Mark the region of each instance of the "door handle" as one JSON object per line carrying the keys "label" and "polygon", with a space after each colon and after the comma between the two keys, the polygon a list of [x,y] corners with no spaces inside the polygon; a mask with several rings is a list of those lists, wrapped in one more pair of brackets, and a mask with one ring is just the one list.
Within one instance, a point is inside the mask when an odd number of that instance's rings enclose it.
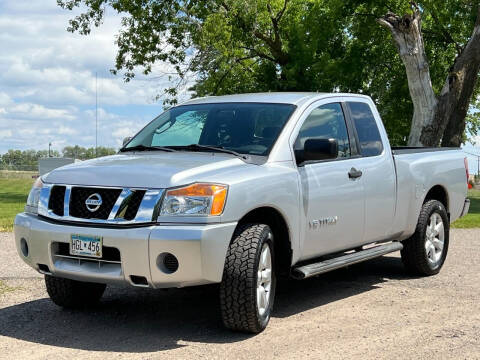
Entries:
{"label": "door handle", "polygon": [[348,173],[349,178],[352,179],[360,178],[363,174],[362,171],[356,169],[352,167],[350,171]]}

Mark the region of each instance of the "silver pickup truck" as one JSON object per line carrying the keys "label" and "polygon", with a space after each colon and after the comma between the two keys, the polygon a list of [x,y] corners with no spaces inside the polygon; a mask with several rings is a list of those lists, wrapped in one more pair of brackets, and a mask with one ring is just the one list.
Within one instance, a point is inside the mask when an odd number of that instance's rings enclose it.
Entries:
{"label": "silver pickup truck", "polygon": [[165,288],[218,283],[222,318],[226,328],[256,333],[262,331],[269,321],[274,301],[276,281],[279,277],[302,279],[400,250],[407,271],[426,276],[438,273],[446,258],[449,242],[449,224],[468,212],[467,186],[468,168],[466,160],[459,149],[391,148],[376,107],[370,97],[348,94],[289,93],[270,93],[212,97],[190,100],[163,113],[125,143],[119,154],[62,167],[38,179],[31,190],[24,212],[15,218],[15,240],[19,255],[30,266],[44,274],[48,294],[55,303],[64,307],[84,307],[99,301],[107,284],[127,284],[138,287]]}

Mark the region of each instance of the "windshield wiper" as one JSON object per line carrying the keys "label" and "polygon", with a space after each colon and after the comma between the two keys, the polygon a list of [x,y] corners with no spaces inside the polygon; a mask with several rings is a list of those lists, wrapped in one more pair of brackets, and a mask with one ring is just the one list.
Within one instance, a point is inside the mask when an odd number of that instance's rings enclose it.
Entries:
{"label": "windshield wiper", "polygon": [[189,144],[191,145],[181,146],[174,146],[168,147],[178,150],[189,150],[196,151],[207,150],[215,152],[226,153],[234,155],[243,159],[248,159],[248,156],[244,154],[239,153],[235,151],[231,150],[218,146],[203,145],[197,144]]}
{"label": "windshield wiper", "polygon": [[119,150],[120,152],[133,151],[140,151],[157,150],[171,152],[177,151],[176,150],[169,147],[155,146],[146,146],[141,144],[139,145],[138,145],[130,147],[123,147]]}

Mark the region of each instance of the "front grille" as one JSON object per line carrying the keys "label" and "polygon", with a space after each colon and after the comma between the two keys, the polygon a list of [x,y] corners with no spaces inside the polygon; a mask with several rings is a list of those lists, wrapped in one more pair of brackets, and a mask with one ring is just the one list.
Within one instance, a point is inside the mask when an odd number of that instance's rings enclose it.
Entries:
{"label": "front grille", "polygon": [[60,221],[85,223],[127,225],[151,223],[156,216],[156,211],[164,193],[164,189],[152,189],[97,187],[92,187],[76,185],[50,184],[44,184],[44,188],[40,194],[39,209],[39,215]]}
{"label": "front grille", "polygon": [[[103,246],[102,253],[102,258],[95,260],[102,260],[106,261],[119,262],[121,261],[119,249],[112,247]],[[73,258],[79,256],[70,255],[69,244],[67,243],[61,243],[53,243],[54,247],[53,248],[54,255],[68,256]]]}
{"label": "front grille", "polygon": [[[92,188],[76,187],[72,187],[69,207],[71,216],[79,218],[90,219],[98,219],[107,220],[112,209],[122,190],[120,189]],[[89,211],[85,203],[88,197],[93,194],[99,194],[102,199],[102,203],[96,211]]]}
{"label": "front grille", "polygon": [[66,188],[65,186],[53,186],[51,190],[48,207],[55,215],[59,216],[63,216],[64,214],[64,200]]}
{"label": "front grille", "polygon": [[127,220],[133,220],[137,213],[146,191],[144,190],[135,190],[125,201],[120,208],[115,218],[121,218]]}

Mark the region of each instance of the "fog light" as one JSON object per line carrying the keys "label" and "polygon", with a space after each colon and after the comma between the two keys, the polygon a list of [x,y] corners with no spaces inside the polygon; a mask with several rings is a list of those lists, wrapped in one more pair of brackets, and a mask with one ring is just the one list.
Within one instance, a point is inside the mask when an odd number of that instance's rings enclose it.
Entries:
{"label": "fog light", "polygon": [[179,267],[179,263],[178,260],[173,254],[169,253],[161,253],[157,258],[157,267],[163,272],[167,274],[171,274],[177,271]]}
{"label": "fog light", "polygon": [[29,251],[28,245],[26,240],[25,238],[21,238],[20,243],[21,251],[24,257],[28,257]]}

